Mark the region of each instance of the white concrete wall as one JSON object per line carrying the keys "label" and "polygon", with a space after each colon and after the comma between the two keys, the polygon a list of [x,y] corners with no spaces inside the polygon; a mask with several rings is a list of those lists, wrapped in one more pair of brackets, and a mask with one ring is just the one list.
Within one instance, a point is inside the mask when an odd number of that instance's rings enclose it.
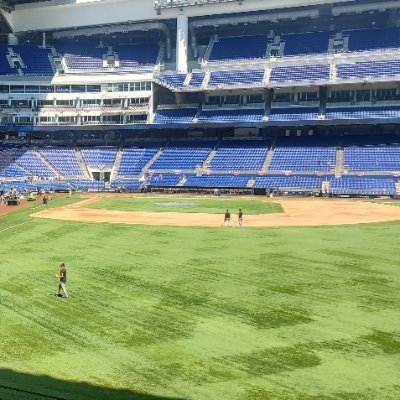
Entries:
{"label": "white concrete wall", "polygon": [[176,68],[178,72],[184,73],[188,73],[188,16],[180,14],[177,19],[177,32],[176,55]]}

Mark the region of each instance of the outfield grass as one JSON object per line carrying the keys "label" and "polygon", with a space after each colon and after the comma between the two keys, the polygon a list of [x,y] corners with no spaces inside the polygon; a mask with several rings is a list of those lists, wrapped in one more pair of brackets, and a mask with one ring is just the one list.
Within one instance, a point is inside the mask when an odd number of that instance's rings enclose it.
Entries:
{"label": "outfield grass", "polygon": [[226,197],[214,198],[204,198],[193,196],[189,197],[161,196],[156,196],[152,197],[110,198],[103,198],[98,202],[84,206],[90,208],[126,211],[168,212],[202,213],[219,214],[223,214],[227,208],[233,213],[237,213],[240,208],[246,214],[261,214],[280,213],[284,211],[279,203],[268,203],[258,199],[250,200],[239,198]]}
{"label": "outfield grass", "polygon": [[[39,394],[73,400],[179,399],[234,400],[394,400],[400,399],[400,253],[398,249],[399,222],[337,227],[228,229],[157,227],[36,220],[28,216],[35,205],[0,218],[0,229],[27,222],[23,225],[0,233],[0,400],[44,399]],[[70,299],[61,299],[50,296],[58,286],[54,275],[61,260],[67,264]],[[78,200],[62,198],[51,200],[50,208]],[[33,393],[17,392],[11,388],[19,388]]]}

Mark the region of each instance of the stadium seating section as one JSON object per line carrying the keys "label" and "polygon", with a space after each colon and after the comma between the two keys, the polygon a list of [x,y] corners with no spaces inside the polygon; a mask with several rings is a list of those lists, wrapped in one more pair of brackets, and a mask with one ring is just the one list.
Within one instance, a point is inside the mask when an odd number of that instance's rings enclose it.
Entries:
{"label": "stadium seating section", "polygon": [[20,45],[16,46],[9,46],[12,48],[13,52],[19,54],[21,58],[25,65],[24,72],[25,75],[53,75],[54,72],[50,62],[50,58],[51,50],[46,48],[39,48],[38,46],[28,45]]}
{"label": "stadium seating section", "polygon": [[160,157],[157,158],[154,163],[150,165],[151,170],[193,170],[197,167],[203,164],[212,149],[211,145],[201,145],[197,146],[193,146],[165,147]]}
{"label": "stadium seating section", "polygon": [[87,165],[91,167],[98,167],[114,165],[114,162],[116,157],[117,149],[115,148],[83,148],[81,151],[84,160]]}
{"label": "stadium seating section", "polygon": [[150,178],[148,182],[149,184],[153,186],[166,187],[175,186],[179,183],[182,178],[180,175],[176,174],[171,174],[165,173],[163,174],[153,174]]}
{"label": "stadium seating section", "polygon": [[267,48],[268,40],[267,36],[263,35],[255,35],[251,36],[222,37],[213,45],[211,53],[209,57],[209,61],[222,61],[246,59],[260,59],[265,58]]}
{"label": "stadium seating section", "polygon": [[[97,191],[107,189],[104,182],[86,178],[84,172],[86,167],[101,171],[105,166],[112,171],[119,161],[118,171],[114,173],[109,186],[110,190],[127,190],[138,191],[146,184],[152,187],[171,187],[179,185],[188,188],[242,188],[291,190],[296,191],[308,190],[321,191],[323,181],[329,181],[330,192],[336,195],[346,194],[355,195],[396,195],[397,177],[400,173],[400,138],[395,135],[358,135],[339,137],[306,136],[296,137],[279,137],[275,139],[268,168],[266,163],[268,152],[271,148],[271,140],[227,140],[218,142],[212,141],[175,141],[161,147],[155,141],[153,146],[121,148],[117,159],[118,147],[93,147],[89,148],[55,147],[32,148],[20,146],[0,145],[0,190],[6,190],[12,185],[22,192],[41,189],[50,190],[66,190],[70,189]],[[336,152],[339,145],[343,150],[343,175],[335,178]],[[78,151],[82,154],[84,165],[80,165]],[[151,161],[159,151],[158,159]]]}
{"label": "stadium seating section", "polygon": [[192,123],[193,119],[199,109],[190,107],[188,108],[171,108],[165,109],[159,108],[157,111],[153,122],[156,124],[185,123]]}
{"label": "stadium seating section", "polygon": [[291,34],[281,35],[281,40],[285,42],[284,51],[284,56],[294,56],[311,54],[316,53],[326,53],[328,50],[329,39],[332,33],[326,32],[314,32],[312,33]]}
{"label": "stadium seating section", "polygon": [[140,174],[143,168],[151,159],[157,152],[159,150],[156,148],[128,148],[123,150],[117,175],[120,177],[124,177],[135,176]]}
{"label": "stadium seating section", "polygon": [[246,187],[249,177],[245,176],[225,175],[194,176],[189,176],[184,184],[185,187],[194,187],[217,188],[242,188]]}
{"label": "stadium seating section", "polygon": [[382,60],[378,61],[357,62],[353,64],[337,64],[337,78],[340,79],[370,78],[387,77],[394,77],[400,75],[400,60]]}
{"label": "stadium seating section", "polygon": [[320,177],[308,175],[303,176],[299,175],[295,176],[260,176],[255,178],[254,188],[277,189],[311,189],[320,190],[322,186],[322,178]]}
{"label": "stadium seating section", "polygon": [[219,147],[209,166],[211,170],[240,170],[238,171],[260,170],[265,161],[269,147],[269,143],[264,141],[228,141],[222,143]]}
{"label": "stadium seating section", "polygon": [[368,29],[352,30],[343,32],[344,34],[349,36],[349,51],[366,51],[379,49],[396,48],[400,48],[400,28],[379,28],[375,29]]}
{"label": "stadium seating section", "polygon": [[330,74],[330,66],[327,64],[318,64],[314,65],[292,66],[279,67],[273,68],[271,73],[270,80],[271,83],[298,82],[311,82],[324,81],[329,80]]}
{"label": "stadium seating section", "polygon": [[332,145],[329,141],[305,140],[282,137],[277,142],[275,150],[269,168],[270,171],[315,171],[319,172],[332,170],[336,163],[336,147]]}
{"label": "stadium seating section", "polygon": [[356,119],[379,118],[398,118],[400,115],[400,107],[396,106],[383,106],[379,107],[371,106],[366,106],[362,107],[349,107],[327,108],[325,114],[327,119]]}
{"label": "stadium seating section", "polygon": [[364,195],[392,195],[396,194],[395,179],[388,177],[368,177],[348,176],[344,176],[340,178],[332,178],[330,181],[330,189],[333,194],[341,194]]}
{"label": "stadium seating section", "polygon": [[211,72],[210,77],[208,84],[210,86],[222,87],[225,86],[243,86],[258,85],[262,85],[263,80],[265,71],[263,70],[255,70],[233,71]]}
{"label": "stadium seating section", "polygon": [[272,108],[269,116],[269,120],[272,121],[307,120],[317,120],[318,118],[319,111],[318,107],[291,107],[287,108]]}
{"label": "stadium seating section", "polygon": [[264,109],[250,109],[235,109],[213,110],[203,110],[198,118],[198,122],[203,123],[219,123],[223,122],[227,123],[232,122],[253,122],[262,121],[265,112]]}
{"label": "stadium seating section", "polygon": [[149,66],[154,66],[157,62],[158,55],[159,49],[158,45],[149,43],[151,44],[140,44],[136,45],[130,44],[124,45],[120,45],[112,50],[116,50],[118,55],[119,61],[119,68],[127,68]]}

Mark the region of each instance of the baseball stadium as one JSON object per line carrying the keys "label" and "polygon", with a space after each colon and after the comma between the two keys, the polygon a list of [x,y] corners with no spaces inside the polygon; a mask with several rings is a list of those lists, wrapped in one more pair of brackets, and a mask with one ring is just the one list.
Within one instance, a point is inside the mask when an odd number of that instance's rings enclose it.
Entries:
{"label": "baseball stadium", "polygon": [[383,0],[0,0],[0,400],[400,400],[400,1]]}

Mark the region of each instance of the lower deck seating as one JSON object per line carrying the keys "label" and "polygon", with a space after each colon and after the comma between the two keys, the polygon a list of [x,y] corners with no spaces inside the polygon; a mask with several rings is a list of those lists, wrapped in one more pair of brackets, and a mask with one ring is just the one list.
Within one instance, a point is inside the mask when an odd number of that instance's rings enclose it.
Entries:
{"label": "lower deck seating", "polygon": [[301,138],[281,137],[277,141],[275,150],[269,167],[269,171],[307,171],[311,172],[320,171],[329,171],[336,165],[336,148],[331,141],[315,138]]}
{"label": "lower deck seating", "polygon": [[265,141],[250,141],[240,140],[238,141],[228,141],[224,142],[218,147],[217,151],[210,164],[210,169],[215,171],[222,170],[228,171],[231,170],[247,171],[256,170],[260,170],[264,164],[269,147],[269,142]]}
{"label": "lower deck seating", "polygon": [[71,186],[78,190],[103,191],[105,188],[105,184],[103,181],[89,180],[70,180]]}
{"label": "lower deck seating", "polygon": [[122,177],[135,176],[140,174],[143,168],[151,159],[157,152],[159,148],[125,148],[122,152],[120,163],[117,175],[118,177]]}
{"label": "lower deck seating", "polygon": [[193,170],[197,167],[203,164],[204,161],[212,149],[211,145],[209,148],[206,144],[197,146],[193,145],[181,146],[177,145],[173,147],[166,147],[158,159],[149,167],[153,170],[167,170],[171,171],[178,170]]}
{"label": "lower deck seating", "polygon": [[172,174],[153,174],[148,181],[148,185],[162,187],[176,186],[182,178],[180,175]]}
{"label": "lower deck seating", "polygon": [[369,146],[363,146],[345,147],[343,152],[344,156],[344,165],[350,172],[365,171],[371,171],[394,172],[400,170],[400,146],[396,145],[386,146],[375,146],[371,145]]}
{"label": "lower deck seating", "polygon": [[395,179],[392,177],[377,177],[355,176],[343,176],[340,178],[332,178],[330,182],[330,189],[333,194],[341,194],[364,195],[395,195],[396,193]]}
{"label": "lower deck seating", "polygon": [[305,176],[298,176],[295,175],[291,176],[260,176],[255,179],[254,188],[277,189],[311,189],[320,190],[322,186],[322,178],[317,176],[313,176],[309,175]]}
{"label": "lower deck seating", "polygon": [[139,190],[142,184],[142,182],[136,179],[137,180],[129,179],[117,179],[112,181],[110,187],[114,189],[129,190]]}
{"label": "lower deck seating", "polygon": [[204,176],[188,176],[186,181],[184,184],[185,187],[198,187],[235,188],[245,188],[250,178],[246,176],[224,175],[206,175]]}

